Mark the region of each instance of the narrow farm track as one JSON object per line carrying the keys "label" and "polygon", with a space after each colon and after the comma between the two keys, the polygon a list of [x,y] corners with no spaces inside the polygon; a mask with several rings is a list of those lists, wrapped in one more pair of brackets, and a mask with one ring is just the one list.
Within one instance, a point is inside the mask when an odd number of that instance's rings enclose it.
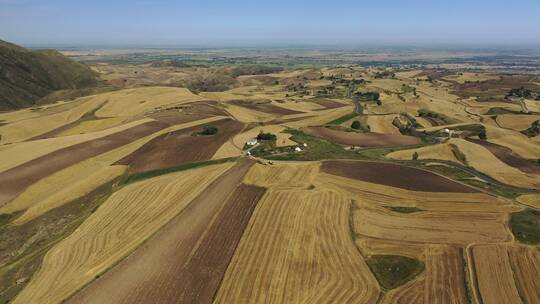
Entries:
{"label": "narrow farm track", "polygon": [[[60,303],[124,258],[178,214],[215,179],[229,168],[232,164],[222,164],[162,176],[128,185],[112,195],[85,221],[69,236],[61,241],[48,251],[38,272],[34,274],[29,283],[15,299],[13,303]],[[112,284],[113,289],[120,289],[119,285]],[[150,267],[154,268],[156,264],[152,262]]]}
{"label": "narrow farm track", "polygon": [[225,276],[214,303],[375,303],[379,296],[378,284],[351,239],[349,224],[350,201],[338,194],[330,191],[302,190],[285,191],[281,190],[269,190],[259,204]]}
{"label": "narrow farm track", "polygon": [[230,259],[254,208],[264,189],[259,187],[247,186],[238,187],[247,171],[253,165],[253,161],[244,159],[212,183],[180,213],[142,246],[99,279],[93,282],[73,297],[68,303],[203,303],[211,303],[215,291],[218,287]]}

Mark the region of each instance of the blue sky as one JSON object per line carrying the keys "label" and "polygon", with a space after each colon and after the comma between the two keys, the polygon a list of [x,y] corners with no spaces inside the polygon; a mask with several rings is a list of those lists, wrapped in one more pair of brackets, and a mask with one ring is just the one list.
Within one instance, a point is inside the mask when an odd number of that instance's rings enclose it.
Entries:
{"label": "blue sky", "polygon": [[296,1],[292,0],[254,1],[229,1],[115,0],[0,0],[0,38],[24,45],[61,45],[66,46],[89,45],[131,46],[234,45],[382,45],[540,45],[540,0],[532,1],[475,1],[397,0],[357,1]]}

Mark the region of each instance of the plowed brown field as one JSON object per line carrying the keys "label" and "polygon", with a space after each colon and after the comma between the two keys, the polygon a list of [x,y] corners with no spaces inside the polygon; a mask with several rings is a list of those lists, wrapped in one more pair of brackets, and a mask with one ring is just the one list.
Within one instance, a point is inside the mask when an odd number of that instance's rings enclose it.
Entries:
{"label": "plowed brown field", "polygon": [[255,206],[258,200],[264,192],[264,188],[249,186],[238,186],[253,162],[244,160],[229,170],[207,187],[207,189],[188,205],[185,210],[167,224],[144,245],[101,278],[93,282],[71,299],[70,303],[211,303],[225,270]]}
{"label": "plowed brown field", "polygon": [[139,172],[169,167],[185,163],[211,159],[217,150],[230,138],[240,132],[245,125],[231,119],[223,119],[210,124],[218,128],[218,133],[214,135],[198,136],[191,135],[195,132],[201,131],[201,125],[164,134],[150,141],[136,151],[117,162],[117,164],[125,165],[129,165],[132,171]]}
{"label": "plowed brown field", "polygon": [[478,192],[477,190],[425,170],[389,163],[370,162],[360,161],[344,161],[324,161],[321,167],[321,171],[327,173],[354,179],[416,191],[437,192],[449,192],[472,193]]}
{"label": "plowed brown field", "polygon": [[42,178],[69,166],[89,158],[126,144],[137,139],[155,132],[167,127],[167,125],[159,122],[150,122],[113,134],[58,150],[35,159],[6,171],[0,173],[0,205],[4,204],[29,186]]}

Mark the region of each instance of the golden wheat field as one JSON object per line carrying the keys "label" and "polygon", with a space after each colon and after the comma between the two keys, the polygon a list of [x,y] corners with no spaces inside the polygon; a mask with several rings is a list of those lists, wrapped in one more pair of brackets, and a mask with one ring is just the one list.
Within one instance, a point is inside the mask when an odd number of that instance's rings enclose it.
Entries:
{"label": "golden wheat field", "polygon": [[[277,68],[258,64],[190,64],[168,60],[139,63],[90,63],[107,90],[0,113],[0,302],[13,303],[360,303],[446,304],[539,303],[540,291],[540,149],[537,101],[527,99],[528,111],[510,94],[523,85],[530,97],[540,90],[538,78],[459,69],[451,65],[442,71],[433,66],[396,68],[366,67],[359,64]],[[106,50],[95,56],[127,56]]]}

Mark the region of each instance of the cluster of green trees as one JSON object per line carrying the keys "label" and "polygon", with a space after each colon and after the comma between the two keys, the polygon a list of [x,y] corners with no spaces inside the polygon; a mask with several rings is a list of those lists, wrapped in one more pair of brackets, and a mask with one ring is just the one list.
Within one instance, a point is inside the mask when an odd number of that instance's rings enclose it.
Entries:
{"label": "cluster of green trees", "polygon": [[236,78],[236,77],[244,75],[261,75],[275,73],[280,72],[284,70],[282,67],[275,66],[261,65],[241,65],[232,69],[231,74],[231,76]]}
{"label": "cluster of green trees", "polygon": [[270,133],[264,133],[262,130],[257,136],[257,140],[266,141],[276,140],[277,138],[278,137],[274,134]]}

